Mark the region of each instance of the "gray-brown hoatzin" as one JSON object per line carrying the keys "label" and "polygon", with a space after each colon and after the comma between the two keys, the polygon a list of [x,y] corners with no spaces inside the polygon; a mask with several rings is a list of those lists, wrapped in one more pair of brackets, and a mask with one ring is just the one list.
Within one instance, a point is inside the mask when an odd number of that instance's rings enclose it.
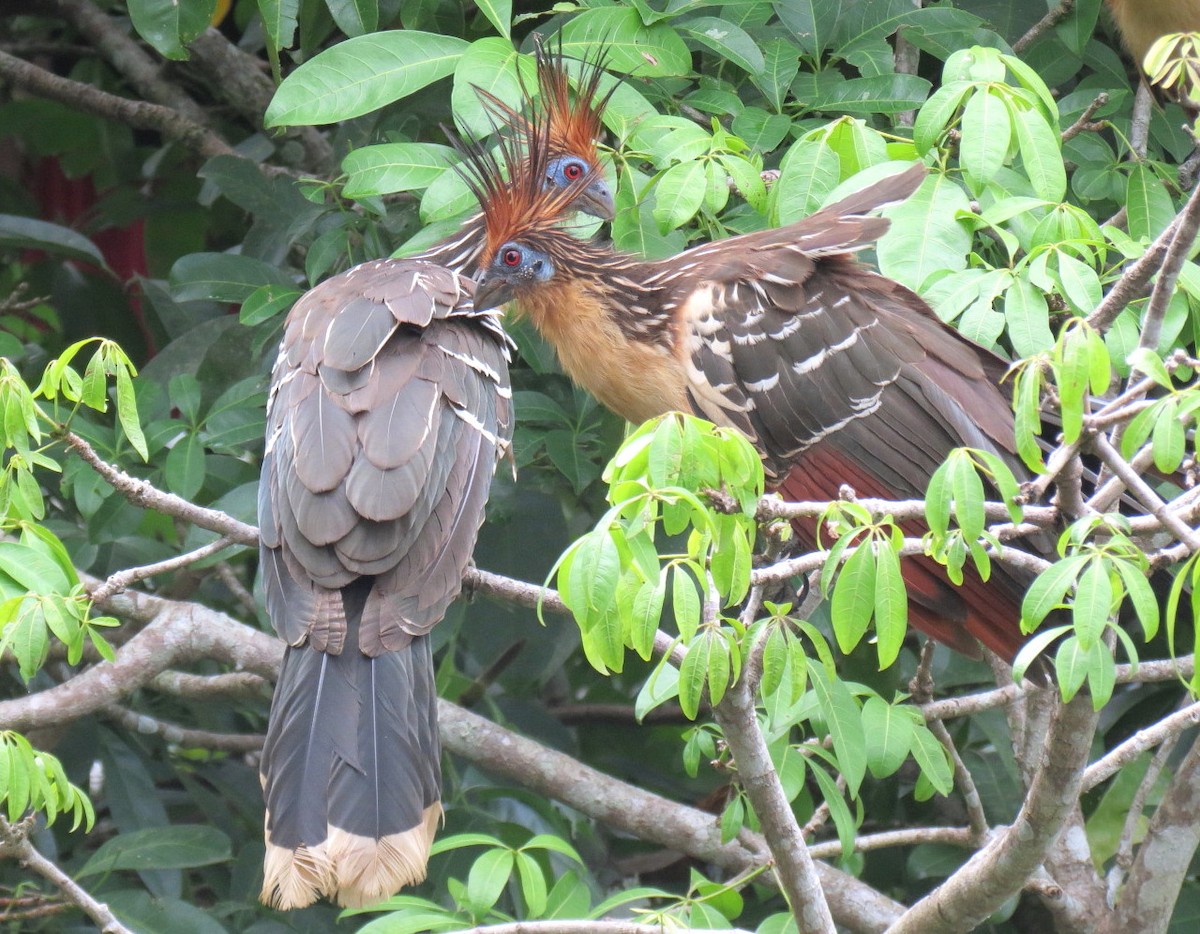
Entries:
{"label": "gray-brown hoatzin", "polygon": [[[512,416],[507,366],[510,343],[492,306],[471,300],[483,219],[475,217],[459,235],[414,259],[371,261],[327,280],[306,293],[292,309],[272,375],[259,503],[261,571],[269,616],[288,646],[275,693],[260,769],[267,806],[263,902],[282,909],[306,906],[322,896],[351,907],[378,901],[425,877],[429,849],[440,815],[440,761],[433,668],[428,635],[458,593],[477,537],[494,468],[511,440]],[[571,105],[558,59],[539,57],[546,113],[525,169],[533,184],[552,193],[545,203],[560,216],[578,208],[611,217],[611,194],[595,177],[596,141],[582,132],[598,132],[596,85],[585,78],[577,101]],[[585,176],[587,184],[563,186]]]}
{"label": "gray-brown hoatzin", "polygon": [[[918,295],[858,263],[853,254],[879,238],[889,223],[869,212],[910,196],[922,182],[926,169],[914,165],[791,225],[698,246],[668,259],[649,262],[570,236],[539,203],[517,205],[502,191],[482,190],[486,226],[479,299],[493,304],[512,303],[554,347],[566,372],[607,406],[633,423],[676,409],[743,430],[761,454],[770,484],[789,500],[833,500],[844,483],[863,496],[906,500],[923,497],[931,475],[954,447],[967,446],[992,451],[1022,476],[1026,473],[1016,455],[1010,397],[998,385],[1005,363],[943,323]],[[969,570],[961,587],[952,586],[941,564],[919,556],[902,562],[914,627],[966,654],[977,655],[979,641],[1010,662],[1022,643],[1019,608],[1025,584],[998,566],[987,584]],[[810,547],[815,543],[816,522],[797,523],[798,536]],[[546,195],[524,185],[535,203]]]}

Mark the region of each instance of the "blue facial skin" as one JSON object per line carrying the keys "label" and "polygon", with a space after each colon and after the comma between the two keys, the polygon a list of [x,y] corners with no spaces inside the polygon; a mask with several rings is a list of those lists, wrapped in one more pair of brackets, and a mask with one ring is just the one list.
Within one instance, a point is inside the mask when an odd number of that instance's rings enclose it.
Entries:
{"label": "blue facial skin", "polygon": [[[612,191],[603,179],[597,177],[580,196],[576,206],[580,211],[610,221],[616,213]],[[560,156],[553,159],[547,164],[546,175],[548,183],[560,188],[565,188],[587,175],[590,169],[589,162],[574,156]]]}
{"label": "blue facial skin", "polygon": [[475,293],[475,302],[477,309],[499,307],[512,299],[517,291],[524,287],[547,282],[555,276],[555,267],[548,254],[525,245],[509,242],[500,248]]}

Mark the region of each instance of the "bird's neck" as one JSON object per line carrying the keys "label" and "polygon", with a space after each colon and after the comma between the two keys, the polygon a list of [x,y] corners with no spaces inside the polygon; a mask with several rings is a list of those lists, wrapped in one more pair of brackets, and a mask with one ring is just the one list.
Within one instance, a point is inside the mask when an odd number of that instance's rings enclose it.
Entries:
{"label": "bird's neck", "polygon": [[580,275],[577,263],[571,275],[539,286],[518,298],[518,312],[527,316],[541,335],[553,346],[566,373],[595,396],[603,405],[636,424],[665,412],[687,408],[685,372],[676,359],[676,336],[669,318],[656,312],[655,295],[644,291],[618,267],[590,275]]}
{"label": "bird's neck", "polygon": [[429,247],[412,258],[427,261],[450,269],[461,274],[473,277],[478,270],[478,263],[486,238],[486,228],[484,216],[481,212],[473,215],[464,222],[457,233]]}

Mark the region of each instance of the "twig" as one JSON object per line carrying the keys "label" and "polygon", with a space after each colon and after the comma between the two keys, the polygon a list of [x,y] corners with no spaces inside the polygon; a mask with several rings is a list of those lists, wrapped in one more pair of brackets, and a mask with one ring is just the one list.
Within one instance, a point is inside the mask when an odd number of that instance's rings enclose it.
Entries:
{"label": "twig", "polygon": [[258,612],[257,604],[251,592],[247,589],[230,564],[225,559],[214,564],[218,577],[250,617],[256,616]]}
{"label": "twig", "polygon": [[[1140,160],[1146,157],[1150,124],[1154,105],[1151,90],[1144,80],[1139,82],[1135,95],[1131,118],[1131,125],[1129,141],[1132,153]],[[1138,63],[1140,72],[1142,63]]]}
{"label": "twig", "polygon": [[204,559],[235,544],[229,537],[221,537],[215,541],[186,553],[148,565],[127,569],[114,573],[90,593],[93,601],[100,602],[138,582],[154,576],[179,570]]}
{"label": "twig", "polygon": [[144,508],[148,508],[183,519],[196,525],[216,532],[239,544],[258,546],[258,529],[220,511],[198,506],[176,495],[159,490],[147,481],[135,478],[103,460],[86,440],[72,432],[64,432],[63,438],[68,447],[132,504]]}
{"label": "twig", "polygon": [[[913,846],[933,843],[957,846],[969,849],[975,847],[973,831],[969,828],[941,827],[909,828],[857,836],[854,842],[854,852],[867,852],[880,849],[903,846]],[[827,859],[840,857],[843,851],[840,841],[826,841],[811,845],[808,850],[814,859]]]}
{"label": "twig", "polygon": [[239,753],[260,751],[265,738],[262,734],[230,734],[186,728],[111,703],[100,710],[102,715],[131,731],[144,735],[155,735],[172,745],[190,748],[208,749]]}
{"label": "twig", "polygon": [[[954,768],[954,781],[964,799],[973,846],[980,846],[987,838],[990,828],[977,787],[943,721],[939,719],[926,716],[926,725],[950,755]],[[934,644],[931,639],[923,645],[916,673],[910,681],[909,688],[915,702],[926,709],[933,693],[932,665]]]}
{"label": "twig", "polygon": [[1061,0],[1058,6],[1051,10],[1011,46],[1014,52],[1019,55],[1032,43],[1044,33],[1066,18],[1074,10],[1075,0]]}
{"label": "twig", "polygon": [[121,924],[106,904],[98,901],[72,879],[53,862],[38,851],[28,839],[28,834],[33,825],[31,821],[12,824],[0,816],[0,856],[15,858],[59,889],[67,899],[92,919],[104,934],[134,934],[128,928]]}
{"label": "twig", "polygon": [[1109,95],[1105,92],[1100,92],[1088,106],[1076,121],[1061,134],[1061,142],[1066,142],[1081,132],[1086,131],[1094,132],[1103,128],[1104,123],[1091,123],[1092,118],[1097,111],[1109,103]]}
{"label": "twig", "polygon": [[1082,776],[1081,786],[1083,793],[1088,792],[1130,764],[1146,751],[1174,737],[1186,730],[1200,723],[1200,702],[1196,702],[1139,731],[1115,747],[1086,769]]}
{"label": "twig", "polygon": [[204,699],[217,698],[268,696],[271,689],[270,682],[258,674],[247,672],[230,672],[212,675],[200,675],[175,671],[162,671],[149,682],[149,687],[162,693],[180,697]]}
{"label": "twig", "polygon": [[1182,521],[1118,452],[1103,434],[1097,434],[1092,440],[1093,447],[1105,464],[1126,486],[1152,515],[1194,552],[1200,551],[1200,534]]}
{"label": "twig", "polygon": [[[549,920],[512,922],[461,929],[451,929],[450,934],[667,934],[674,928],[663,924],[641,924],[624,920],[601,919],[597,920]],[[717,930],[697,928],[686,928],[692,934],[750,934],[743,930],[735,928]]]}

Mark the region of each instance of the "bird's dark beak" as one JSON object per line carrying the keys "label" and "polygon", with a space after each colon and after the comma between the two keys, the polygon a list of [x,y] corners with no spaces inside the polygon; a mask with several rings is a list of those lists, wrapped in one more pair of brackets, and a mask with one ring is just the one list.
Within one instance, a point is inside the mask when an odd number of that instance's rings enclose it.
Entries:
{"label": "bird's dark beak", "polygon": [[511,283],[499,278],[486,278],[477,285],[474,295],[474,305],[476,309],[483,310],[502,307],[513,299],[515,290]]}
{"label": "bird's dark beak", "polygon": [[611,222],[615,216],[615,205],[613,193],[609,185],[602,179],[598,178],[581,193],[575,205],[577,209],[589,215]]}

